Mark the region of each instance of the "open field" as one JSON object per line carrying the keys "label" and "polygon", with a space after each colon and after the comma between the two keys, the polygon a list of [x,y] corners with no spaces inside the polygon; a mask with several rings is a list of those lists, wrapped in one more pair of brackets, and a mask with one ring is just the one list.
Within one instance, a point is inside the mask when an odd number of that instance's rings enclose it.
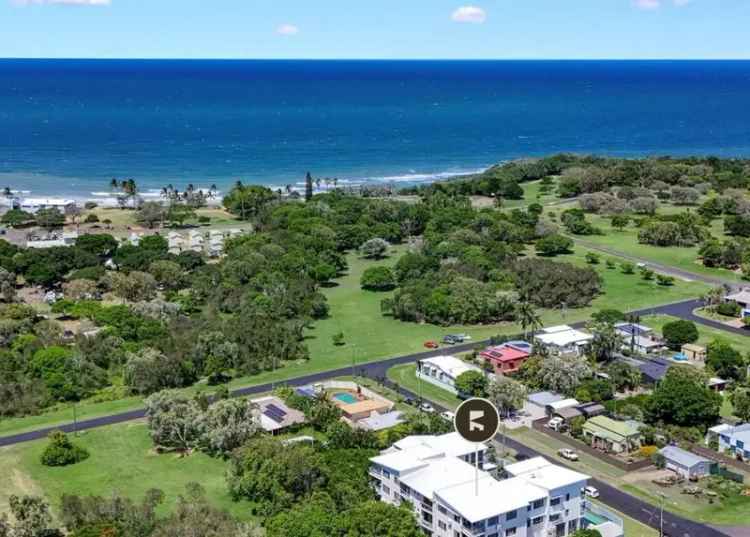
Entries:
{"label": "open field", "polygon": [[[619,252],[691,272],[723,278],[732,281],[741,281],[741,274],[726,269],[705,267],[698,259],[699,246],[687,247],[659,247],[638,243],[638,229],[631,224],[623,230],[618,230],[612,227],[609,218],[588,214],[587,218],[597,227],[601,229],[604,234],[578,237],[580,240]],[[719,239],[723,239],[723,225],[720,220],[715,220],[711,228],[712,234]],[[675,212],[673,207],[668,210],[661,209],[660,213]]]}
{"label": "open field", "polygon": [[183,493],[187,483],[197,481],[206,489],[207,497],[215,506],[226,510],[243,520],[250,517],[248,502],[233,502],[229,496],[224,477],[227,463],[199,452],[183,457],[172,454],[155,454],[145,422],[140,421],[91,430],[73,440],[89,450],[91,457],[80,463],[66,467],[52,468],[41,465],[39,457],[47,442],[43,440],[0,449],[0,474],[13,473],[13,479],[8,487],[5,481],[0,489],[0,513],[7,508],[7,498],[12,494],[43,493],[54,508],[58,506],[62,494],[69,494],[109,496],[114,492],[139,500],[150,488],[158,488],[165,492],[165,502],[160,508],[164,513],[172,509],[179,494]]}
{"label": "open field", "polygon": [[[275,371],[269,371],[250,377],[240,377],[232,380],[229,385],[231,389],[273,382],[360,363],[382,360],[389,357],[423,351],[425,341],[442,339],[443,335],[451,333],[467,333],[477,341],[498,334],[512,334],[521,332],[520,327],[513,323],[468,327],[442,327],[428,324],[406,323],[381,315],[379,302],[390,293],[363,291],[359,286],[360,275],[367,267],[380,264],[393,265],[403,251],[403,247],[393,248],[390,257],[379,261],[364,260],[354,253],[348,256],[349,272],[338,279],[335,286],[324,289],[331,309],[329,318],[316,322],[306,335],[311,358],[307,361],[288,363]],[[624,275],[617,269],[609,270],[602,263],[594,266],[604,279],[603,294],[595,299],[588,308],[562,310],[544,310],[540,312],[544,323],[548,325],[586,320],[595,311],[605,308],[614,308],[626,311],[693,298],[704,293],[709,287],[699,282],[676,281],[675,286],[665,287],[644,281],[637,275]],[[72,406],[63,405],[37,416],[0,420],[0,435],[7,435],[72,421]],[[123,400],[100,403],[81,402],[78,406],[78,417],[83,419],[136,409],[142,407],[141,398],[132,397]],[[586,250],[578,247],[573,254],[560,256],[555,259],[583,266]],[[333,344],[332,336],[340,331],[344,333],[346,344],[340,347]],[[191,393],[201,390],[213,391],[200,383],[185,390]]]}

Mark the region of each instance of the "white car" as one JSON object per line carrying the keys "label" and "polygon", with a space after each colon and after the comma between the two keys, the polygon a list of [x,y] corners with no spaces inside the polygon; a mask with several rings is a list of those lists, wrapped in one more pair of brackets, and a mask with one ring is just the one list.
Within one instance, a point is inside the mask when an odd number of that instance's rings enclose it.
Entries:
{"label": "white car", "polygon": [[440,414],[441,417],[450,422],[453,423],[454,419],[455,419],[455,415],[453,412],[449,411],[445,411]]}
{"label": "white car", "polygon": [[582,489],[583,494],[588,497],[593,498],[598,498],[600,494],[599,493],[598,489],[592,486],[587,486]]}
{"label": "white car", "polygon": [[566,448],[558,450],[558,455],[561,457],[570,461],[579,461],[579,456],[574,450]]}
{"label": "white car", "polygon": [[429,403],[424,402],[420,405],[420,409],[424,412],[428,413],[432,413],[436,411],[435,410],[433,406]]}

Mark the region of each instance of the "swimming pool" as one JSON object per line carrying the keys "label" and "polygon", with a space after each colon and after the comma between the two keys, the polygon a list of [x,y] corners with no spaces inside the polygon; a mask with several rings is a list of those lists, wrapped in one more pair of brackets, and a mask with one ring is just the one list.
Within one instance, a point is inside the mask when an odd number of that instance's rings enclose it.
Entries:
{"label": "swimming pool", "polygon": [[357,402],[357,398],[350,393],[346,392],[340,392],[333,395],[334,398],[346,404],[351,404]]}

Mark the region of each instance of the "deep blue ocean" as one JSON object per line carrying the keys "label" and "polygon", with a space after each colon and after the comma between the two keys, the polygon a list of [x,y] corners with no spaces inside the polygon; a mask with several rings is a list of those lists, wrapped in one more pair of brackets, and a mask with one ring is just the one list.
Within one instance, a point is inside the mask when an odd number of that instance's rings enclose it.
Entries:
{"label": "deep blue ocean", "polygon": [[474,171],[506,159],[550,154],[562,151],[626,156],[687,154],[731,156],[750,156],[750,62],[694,61],[176,61],[0,60],[0,183],[39,194],[69,194],[83,197],[106,190],[111,177],[134,177],[142,189],[159,188],[167,183],[226,186],[236,180],[273,185],[300,183],[306,171],[351,182],[371,181],[420,182],[451,174]]}

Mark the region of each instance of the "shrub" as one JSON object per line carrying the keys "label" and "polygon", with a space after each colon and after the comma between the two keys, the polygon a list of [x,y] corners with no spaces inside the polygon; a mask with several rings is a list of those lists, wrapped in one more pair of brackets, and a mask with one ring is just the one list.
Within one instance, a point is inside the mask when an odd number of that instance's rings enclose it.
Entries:
{"label": "shrub", "polygon": [[387,291],[393,289],[396,284],[395,277],[391,268],[382,266],[376,267],[368,267],[363,273],[360,280],[360,284],[363,289],[377,291]]}
{"label": "shrub", "polygon": [[84,208],[87,210],[92,210],[98,207],[98,203],[92,201],[88,201],[84,204]]}
{"label": "shrub", "polygon": [[663,286],[670,286],[674,285],[675,279],[674,277],[661,274],[657,274],[656,277],[657,284]]}
{"label": "shrub", "polygon": [[632,263],[628,262],[624,262],[620,264],[621,270],[623,274],[629,275],[634,274],[635,270],[635,265]]}
{"label": "shrub", "polygon": [[716,308],[716,312],[721,315],[732,317],[738,317],[742,308],[737,303],[732,301],[720,303]]}
{"label": "shrub", "polygon": [[341,346],[345,345],[345,337],[342,331],[337,333],[332,335],[332,341],[335,346]]}
{"label": "shrub", "polygon": [[644,459],[653,457],[658,451],[658,447],[654,445],[644,445],[639,448],[636,455]]}
{"label": "shrub", "polygon": [[210,223],[211,220],[209,216],[203,215],[202,215],[198,217],[198,222],[202,224],[206,224]]}
{"label": "shrub", "polygon": [[588,264],[599,264],[600,262],[600,256],[597,254],[593,252],[588,252],[585,257]]}
{"label": "shrub", "polygon": [[50,433],[48,437],[50,441],[42,453],[41,458],[41,463],[46,466],[65,466],[83,461],[89,457],[88,451],[72,443],[68,438],[66,434],[58,430]]}
{"label": "shrub", "polygon": [[95,214],[92,213],[87,215],[84,221],[84,223],[97,223],[100,221],[99,217]]}
{"label": "shrub", "polygon": [[554,256],[560,254],[565,254],[570,252],[573,246],[573,240],[558,234],[552,234],[537,240],[535,247],[538,254],[545,256]]}

